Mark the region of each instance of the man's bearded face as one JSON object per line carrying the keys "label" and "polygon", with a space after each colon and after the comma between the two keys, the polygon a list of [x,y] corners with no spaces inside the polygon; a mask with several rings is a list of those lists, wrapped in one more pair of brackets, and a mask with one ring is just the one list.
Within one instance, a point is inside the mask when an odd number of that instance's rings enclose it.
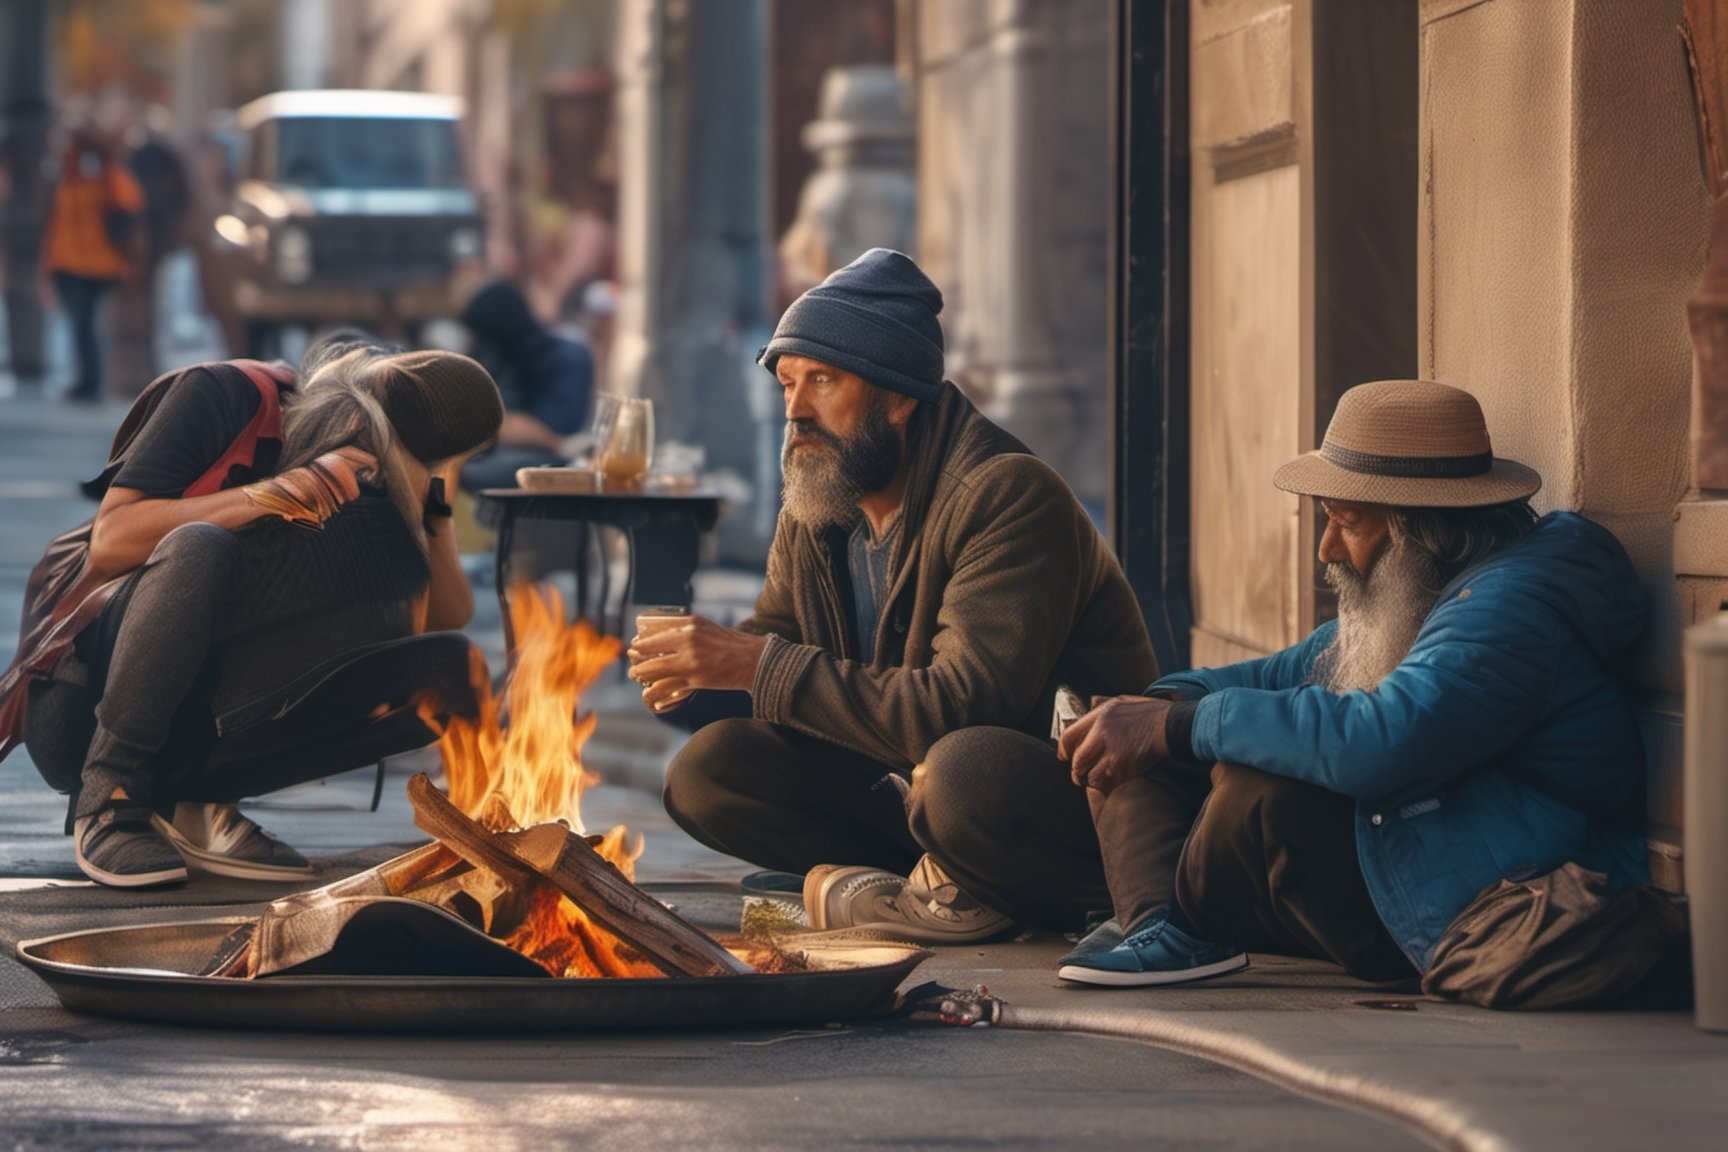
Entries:
{"label": "man's bearded face", "polygon": [[889,485],[900,463],[901,447],[899,438],[888,417],[887,396],[873,391],[866,398],[858,427],[852,435],[841,438],[813,419],[787,420],[782,457],[784,510],[795,520],[815,530],[834,525],[849,527],[860,517],[858,502],[864,496]]}
{"label": "man's bearded face", "polygon": [[1338,595],[1338,626],[1332,642],[1317,658],[1310,679],[1336,693],[1373,689],[1405,658],[1434,603],[1440,583],[1438,569],[1429,555],[1409,545],[1405,538],[1394,533],[1364,576],[1345,561],[1325,564],[1325,579]]}

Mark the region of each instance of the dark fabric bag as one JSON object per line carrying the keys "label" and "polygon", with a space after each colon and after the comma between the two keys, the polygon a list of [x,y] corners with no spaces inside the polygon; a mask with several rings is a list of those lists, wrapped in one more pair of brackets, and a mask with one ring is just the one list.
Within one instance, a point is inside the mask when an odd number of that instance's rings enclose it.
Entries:
{"label": "dark fabric bag", "polygon": [[1657,966],[1668,946],[1687,931],[1684,913],[1662,892],[1646,885],[1611,891],[1606,876],[1569,862],[1551,872],[1524,880],[1503,880],[1481,892],[1448,927],[1421,982],[1424,994],[1495,1009],[1543,1010],[1585,1007],[1604,1003],[1627,993]]}
{"label": "dark fabric bag", "polygon": [[[103,583],[86,569],[93,520],[55,537],[31,572],[26,585],[17,656],[0,677],[0,761],[23,740],[29,683],[47,678],[83,629],[96,619],[125,578],[124,574]],[[250,463],[261,438],[281,438],[280,392],[293,384],[289,369],[245,359],[197,367],[239,372],[235,386],[256,388],[261,400],[257,415],[232,445],[183,495],[194,496],[217,492],[236,463]],[[159,406],[168,389],[188,368],[159,377],[137,397],[112,442],[109,465],[91,493],[99,498],[129,447]]]}

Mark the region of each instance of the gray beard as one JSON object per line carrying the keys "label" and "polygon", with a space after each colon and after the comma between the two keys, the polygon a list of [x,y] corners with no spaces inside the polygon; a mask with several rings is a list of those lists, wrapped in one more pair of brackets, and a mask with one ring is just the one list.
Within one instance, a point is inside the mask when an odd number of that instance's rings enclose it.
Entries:
{"label": "gray beard", "polygon": [[1376,690],[1382,680],[1405,659],[1436,599],[1440,584],[1439,573],[1432,559],[1418,550],[1395,541],[1389,544],[1364,578],[1347,563],[1326,564],[1325,578],[1338,594],[1338,624],[1333,640],[1315,661],[1309,680],[1335,693]]}
{"label": "gray beard", "polygon": [[850,528],[862,516],[857,503],[863,494],[847,477],[837,454],[830,452],[808,452],[793,456],[788,448],[783,457],[783,478],[782,503],[785,513],[794,520],[814,530],[835,526]]}
{"label": "gray beard", "polygon": [[[788,422],[782,456],[783,485],[782,500],[784,512],[796,521],[816,531],[833,526],[850,528],[862,518],[858,504],[864,496],[889,484],[900,461],[900,442],[886,415],[886,405],[878,398],[869,400],[862,425],[852,436],[842,439],[806,421]],[[824,440],[832,449],[794,453],[790,440],[797,433]]]}

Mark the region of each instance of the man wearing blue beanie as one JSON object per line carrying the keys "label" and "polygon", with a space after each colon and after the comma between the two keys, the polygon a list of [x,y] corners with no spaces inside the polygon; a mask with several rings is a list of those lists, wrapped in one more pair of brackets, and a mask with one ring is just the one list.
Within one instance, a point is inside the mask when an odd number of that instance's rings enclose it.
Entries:
{"label": "man wearing blue beanie", "polygon": [[[1063,683],[1085,697],[1137,692],[1157,674],[1139,609],[1114,557],[1062,479],[945,382],[941,292],[904,253],[874,248],[796,300],[758,359],[782,387],[786,415],[783,506],[755,613],[734,630],[699,617],[643,617],[629,655],[649,707],[697,730],[669,767],[665,799],[672,818],[704,844],[769,868],[804,875],[805,905],[812,927],[869,929],[928,943],[963,943],[1001,934],[1017,922],[1067,930],[1110,903],[1084,791],[1073,787],[1048,738],[1053,699]],[[965,729],[996,728],[983,743]]]}

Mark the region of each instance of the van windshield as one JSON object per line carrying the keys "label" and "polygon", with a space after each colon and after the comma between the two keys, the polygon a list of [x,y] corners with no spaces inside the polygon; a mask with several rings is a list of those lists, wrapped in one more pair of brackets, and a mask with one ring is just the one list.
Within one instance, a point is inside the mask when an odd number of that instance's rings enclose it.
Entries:
{"label": "van windshield", "polygon": [[290,117],[276,121],[276,180],[307,188],[382,189],[460,188],[464,187],[453,120],[374,117]]}

